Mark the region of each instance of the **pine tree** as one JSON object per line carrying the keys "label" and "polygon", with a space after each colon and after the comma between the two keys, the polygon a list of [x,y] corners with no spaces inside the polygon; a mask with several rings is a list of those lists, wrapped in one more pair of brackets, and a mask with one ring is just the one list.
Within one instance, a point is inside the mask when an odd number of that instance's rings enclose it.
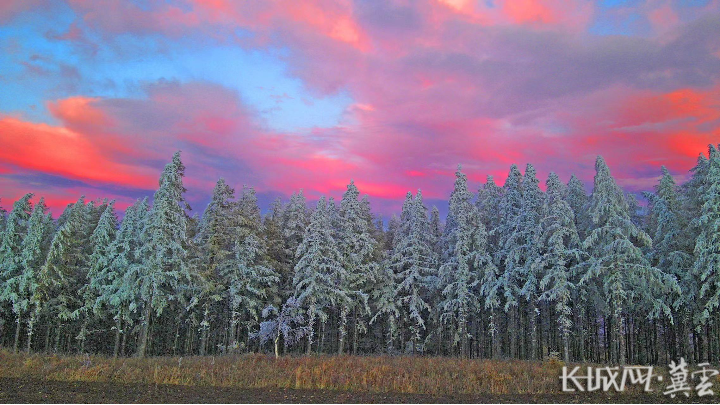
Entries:
{"label": "pine tree", "polygon": [[[5,279],[0,291],[0,295],[9,301],[16,319],[20,320],[29,313],[30,315],[27,328],[27,336],[26,349],[30,351],[34,326],[37,316],[37,309],[35,297],[37,289],[37,275],[47,253],[48,239],[53,229],[53,225],[46,215],[47,208],[42,197],[35,206],[27,223],[27,232],[23,239],[20,251],[17,258],[18,270],[12,274],[8,274],[9,278]],[[13,349],[17,352],[19,341],[19,331],[21,323],[18,321]]]}
{"label": "pine tree", "polygon": [[86,197],[82,196],[73,204],[67,207],[63,224],[59,227],[53,237],[45,262],[38,275],[38,302],[43,312],[48,318],[57,320],[55,325],[56,335],[55,346],[57,350],[60,337],[65,333],[74,330],[75,312],[84,305],[78,292],[82,286],[86,284],[89,265],[88,247],[90,243],[89,209],[85,202]]}
{"label": "pine tree", "polygon": [[497,358],[501,357],[500,332],[501,317],[500,308],[502,304],[502,288],[500,283],[501,277],[500,269],[498,266],[500,258],[499,254],[501,237],[502,236],[500,227],[501,223],[500,206],[503,199],[504,190],[496,185],[493,176],[487,176],[485,183],[478,193],[476,204],[480,221],[485,227],[487,231],[487,250],[491,260],[482,265],[487,268],[481,275],[479,293],[483,302],[483,306],[488,312],[487,327],[491,342],[492,357]]}
{"label": "pine tree", "polygon": [[539,286],[542,291],[540,299],[554,304],[559,333],[562,340],[563,357],[565,362],[570,362],[569,349],[569,338],[573,324],[572,319],[572,313],[573,309],[572,298],[575,287],[573,280],[573,274],[575,267],[581,259],[580,239],[575,226],[574,214],[571,207],[564,199],[565,190],[557,175],[551,172],[546,183],[546,199],[544,204],[542,224],[542,255],[539,259],[538,266],[545,273]]}
{"label": "pine tree", "polygon": [[580,281],[581,285],[588,283],[598,283],[605,299],[612,322],[612,338],[615,346],[611,351],[611,361],[624,364],[626,359],[624,320],[628,311],[645,310],[650,318],[656,318],[662,315],[671,316],[670,307],[663,301],[663,296],[674,291],[679,293],[679,287],[675,278],[650,265],[643,254],[641,247],[652,245],[650,237],[632,222],[627,202],[624,195],[613,179],[603,158],[598,156],[596,163],[596,175],[588,212],[593,225],[582,245],[591,256],[587,264],[587,270]]}
{"label": "pine tree", "polygon": [[159,188],[155,193],[152,206],[141,239],[143,243],[138,252],[143,265],[135,267],[137,289],[143,310],[140,338],[136,356],[145,357],[148,344],[152,337],[149,332],[153,316],[159,316],[175,297],[178,284],[188,279],[187,267],[185,260],[187,217],[186,211],[189,207],[183,196],[185,190],[182,180],[185,168],[180,159],[180,152],[176,152],[171,162],[166,165],[159,182]]}
{"label": "pine tree", "polygon": [[233,343],[237,342],[238,335],[237,326],[241,320],[249,337],[252,332],[261,321],[261,312],[278,293],[277,285],[280,281],[279,276],[275,269],[268,266],[266,244],[262,237],[263,231],[260,213],[254,189],[245,186],[238,202],[236,216],[239,220],[238,239],[235,243],[233,260],[227,266],[222,269],[223,280],[228,287],[228,293],[232,315],[231,332]]}
{"label": "pine tree", "polygon": [[[478,312],[481,306],[478,294],[481,273],[486,269],[476,268],[476,264],[484,260],[479,256],[487,256],[485,249],[487,237],[485,229],[472,202],[473,194],[467,189],[467,178],[458,165],[454,189],[451,194],[447,219],[442,239],[444,248],[443,263],[440,269],[440,291],[442,295],[440,322],[451,325],[453,346],[460,346],[460,357],[467,357],[469,349],[469,340],[471,336],[469,324],[474,314]],[[490,263],[489,256],[483,262]]]}
{"label": "pine tree", "polygon": [[291,297],[284,303],[279,311],[274,306],[270,305],[263,310],[262,314],[263,318],[268,320],[262,322],[257,337],[259,337],[261,345],[269,340],[273,340],[275,357],[279,358],[279,353],[280,339],[283,339],[285,350],[289,346],[298,342],[309,333],[309,328],[303,325],[305,321],[304,316],[296,298]]}
{"label": "pine tree", "polygon": [[486,291],[496,293],[501,292],[504,299],[504,310],[508,314],[507,321],[508,345],[510,357],[517,357],[519,326],[519,319],[518,308],[520,299],[521,277],[523,270],[522,241],[519,236],[523,230],[519,226],[519,219],[522,212],[522,175],[516,165],[511,165],[510,172],[503,187],[503,196],[499,203],[498,209],[500,216],[497,228],[492,231],[497,235],[498,244],[494,259],[496,264],[500,269],[499,276],[496,280],[498,287],[485,286]]}
{"label": "pine tree", "polygon": [[352,300],[349,306],[340,308],[338,353],[343,353],[347,331],[348,313],[353,312],[354,325],[353,329],[355,333],[353,341],[356,345],[359,330],[364,329],[364,324],[358,320],[359,314],[369,314],[368,297],[368,292],[372,277],[376,271],[374,260],[377,243],[372,234],[372,221],[367,217],[366,208],[358,198],[360,193],[352,180],[342,198],[339,213],[339,242],[344,272],[347,277],[340,281],[340,287]]}
{"label": "pine tree", "polygon": [[689,332],[693,329],[690,313],[699,313],[697,279],[692,272],[694,259],[693,252],[695,239],[691,233],[688,222],[688,216],[683,210],[683,203],[680,192],[672,176],[666,168],[662,166],[662,176],[659,183],[655,188],[655,192],[645,194],[648,201],[649,213],[649,229],[653,238],[653,246],[649,256],[652,264],[667,274],[672,274],[680,283],[682,294],[674,297],[666,297],[668,301],[673,300],[673,317],[680,322],[680,343],[682,355],[687,357],[691,355],[689,349],[691,345]]}
{"label": "pine tree", "polygon": [[[190,256],[187,261],[193,264],[191,273],[193,277],[189,287],[192,291],[189,310],[197,306],[201,313],[199,355],[205,355],[212,320],[211,316],[218,311],[212,311],[212,307],[223,299],[227,300],[228,312],[232,313],[232,304],[229,295],[229,282],[223,273],[229,269],[236,267],[234,262],[235,248],[239,238],[238,229],[240,221],[237,217],[237,209],[235,199],[235,191],[221,178],[216,182],[211,200],[206,209],[199,224],[197,233],[193,239],[189,252]],[[233,335],[233,345],[236,336]]]}
{"label": "pine tree", "polygon": [[331,209],[323,196],[312,214],[301,244],[297,247],[296,257],[298,261],[296,265],[293,283],[295,287],[295,297],[306,310],[308,317],[308,327],[312,329],[308,334],[307,353],[311,352],[314,335],[315,319],[324,324],[328,318],[328,310],[344,306],[349,306],[353,300],[342,287],[342,280],[347,279],[346,271],[342,264],[342,255],[337,244],[332,227]]}
{"label": "pine tree", "polygon": [[397,284],[395,294],[397,302],[402,305],[401,316],[402,321],[409,329],[409,340],[413,354],[422,337],[422,333],[426,328],[426,312],[430,309],[428,304],[429,294],[437,282],[437,273],[433,267],[432,254],[429,237],[429,224],[427,210],[423,203],[420,189],[414,198],[411,193],[407,194],[400,220],[400,224],[393,241],[393,251],[391,255],[391,265],[394,270]]}
{"label": "pine tree", "polygon": [[695,255],[694,272],[699,278],[701,285],[699,292],[699,297],[703,302],[704,307],[698,317],[699,321],[704,324],[713,319],[717,319],[717,309],[720,305],[720,154],[714,145],[709,145],[709,157],[704,169],[706,173],[702,188],[702,193],[700,199],[701,204],[698,218],[695,219],[696,227],[701,230],[697,238],[694,250]]}
{"label": "pine tree", "polygon": [[536,176],[536,172],[532,164],[527,164],[522,184],[522,209],[518,221],[518,226],[513,243],[517,247],[511,251],[517,264],[523,263],[520,278],[522,285],[520,292],[526,303],[530,345],[528,358],[535,360],[538,356],[537,320],[539,313],[537,303],[538,297],[539,283],[543,276],[539,271],[543,267],[537,266],[542,253],[540,249],[542,208],[544,201],[544,196],[538,185],[539,181]]}
{"label": "pine tree", "polygon": [[142,231],[147,219],[149,208],[146,198],[137,201],[126,210],[124,218],[109,249],[108,256],[108,266],[104,274],[98,275],[98,283],[102,284],[100,293],[93,308],[94,312],[106,311],[110,314],[115,322],[115,335],[113,352],[114,358],[124,351],[124,343],[127,338],[129,327],[134,322],[133,315],[142,305],[135,289],[138,274],[136,270],[141,266],[139,251],[141,244]]}
{"label": "pine tree", "polygon": [[76,318],[83,317],[83,323],[82,328],[78,337],[81,343],[80,352],[84,353],[88,325],[97,308],[96,302],[98,298],[102,293],[102,289],[108,282],[107,274],[111,264],[111,245],[115,241],[118,223],[117,215],[115,213],[114,206],[115,200],[108,203],[102,211],[97,224],[90,238],[91,254],[89,259],[90,267],[87,276],[87,284],[80,288],[79,293],[84,302],[82,307],[77,310],[73,315]]}
{"label": "pine tree", "polygon": [[21,271],[20,255],[22,248],[22,244],[27,232],[28,224],[32,211],[32,205],[30,201],[33,196],[33,193],[28,193],[14,203],[13,208],[7,220],[0,244],[0,282],[4,282]]}

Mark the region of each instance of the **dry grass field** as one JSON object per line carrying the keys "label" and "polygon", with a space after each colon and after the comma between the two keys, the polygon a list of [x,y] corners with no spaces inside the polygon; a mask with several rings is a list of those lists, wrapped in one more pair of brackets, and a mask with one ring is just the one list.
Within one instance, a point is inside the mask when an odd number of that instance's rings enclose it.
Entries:
{"label": "dry grass field", "polygon": [[[226,390],[242,389],[244,393],[275,392],[286,393],[287,402],[312,402],[313,395],[297,397],[298,393],[336,393],[331,396],[317,396],[331,402],[355,402],[352,395],[337,397],[338,392],[358,395],[357,399],[372,402],[423,402],[424,397],[455,402],[516,402],[594,402],[604,401],[651,402],[670,400],[660,394],[661,386],[656,386],[654,393],[643,393],[637,386],[623,393],[562,393],[559,378],[563,364],[559,361],[477,360],[431,357],[407,357],[311,356],[275,358],[271,356],[256,354],[216,357],[193,357],[113,358],[97,356],[65,356],[38,354],[26,355],[0,351],[0,376],[6,384],[21,384],[18,382],[49,381],[56,385],[84,382],[83,391],[95,386],[106,392],[111,386],[193,387],[201,389],[216,387],[218,395]],[[0,402],[23,402],[22,392],[5,390],[5,395],[0,395]],[[209,394],[193,397],[203,402],[228,402]],[[283,402],[282,397],[267,397],[274,402]],[[27,400],[45,402],[42,397],[32,397]],[[160,395],[151,399],[161,402],[165,402]],[[50,393],[47,402],[57,402]],[[124,398],[126,402],[137,402],[132,398]],[[367,397],[368,393],[380,396]]]}

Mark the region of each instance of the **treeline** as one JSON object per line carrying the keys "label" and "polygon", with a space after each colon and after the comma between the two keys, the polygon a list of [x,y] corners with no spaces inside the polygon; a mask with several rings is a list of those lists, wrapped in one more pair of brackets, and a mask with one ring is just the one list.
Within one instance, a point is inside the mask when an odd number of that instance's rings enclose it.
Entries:
{"label": "treeline", "polygon": [[193,216],[184,198],[184,168],[178,152],[164,170],[151,203],[140,199],[118,220],[113,201],[86,201],[81,197],[54,220],[41,197],[34,205],[32,193],[20,198],[0,219],[0,344],[17,350],[115,355],[202,355],[254,351],[285,353],[408,353],[483,358],[540,359],[555,353],[567,361],[626,363],[663,363],[684,356],[688,362],[719,361],[720,349],[720,153],[711,144],[708,157],[701,154],[689,180],[679,187],[665,168],[645,208],[617,185],[602,157],[597,158],[593,191],[589,196],[574,175],[566,186],[551,172],[543,193],[532,164],[523,173],[513,164],[502,188],[489,176],[476,195],[468,189],[466,178],[459,167],[444,223],[435,207],[428,213],[421,192],[407,194],[400,217],[392,216],[386,228],[351,181],[339,204],[323,197],[311,211],[301,191],[285,202],[275,201],[266,216],[261,215],[254,190],[244,186],[239,195],[222,179],[217,182],[211,200],[201,217]]}

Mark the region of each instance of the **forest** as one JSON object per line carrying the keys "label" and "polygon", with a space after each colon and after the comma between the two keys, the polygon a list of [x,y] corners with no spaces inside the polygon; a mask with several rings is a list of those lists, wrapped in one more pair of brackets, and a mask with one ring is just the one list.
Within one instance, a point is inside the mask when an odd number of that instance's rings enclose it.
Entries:
{"label": "forest", "polygon": [[682,356],[691,364],[720,359],[720,155],[712,144],[707,155],[701,153],[686,182],[678,185],[665,167],[660,168],[658,185],[643,195],[643,205],[616,183],[603,157],[597,157],[591,194],[574,175],[566,185],[552,172],[542,188],[533,165],[528,164],[523,172],[513,164],[502,187],[490,175],[476,193],[468,188],[466,176],[458,166],[446,218],[424,204],[421,191],[406,196],[401,213],[385,222],[371,211],[369,199],[351,181],[339,202],[321,197],[312,209],[300,189],[288,201],[276,200],[263,216],[254,189],[245,185],[238,194],[223,178],[217,181],[210,202],[201,215],[193,214],[185,199],[184,168],[179,151],[165,167],[153,198],[138,200],[119,217],[114,201],[77,199],[55,220],[42,199],[28,193],[0,213],[0,344],[15,351],[100,354],[110,356],[217,355],[233,353],[399,355],[539,360],[551,357],[574,362],[625,364],[665,364]]}

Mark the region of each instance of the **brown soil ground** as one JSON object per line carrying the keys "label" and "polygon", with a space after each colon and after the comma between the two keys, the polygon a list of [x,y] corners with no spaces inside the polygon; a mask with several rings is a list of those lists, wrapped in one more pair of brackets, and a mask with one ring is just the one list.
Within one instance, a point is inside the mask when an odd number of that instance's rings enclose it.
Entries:
{"label": "brown soil ground", "polygon": [[[252,389],[198,386],[124,384],[106,383],[70,382],[12,378],[0,378],[0,403],[606,403],[610,402],[641,403],[665,402],[670,403],[686,403],[699,402],[698,398],[676,399],[657,395],[637,396],[626,395],[580,394],[510,395],[452,396],[437,396],[413,394],[356,392],[344,391],[320,390],[270,389]],[[707,403],[717,403],[718,396],[701,401]]]}

